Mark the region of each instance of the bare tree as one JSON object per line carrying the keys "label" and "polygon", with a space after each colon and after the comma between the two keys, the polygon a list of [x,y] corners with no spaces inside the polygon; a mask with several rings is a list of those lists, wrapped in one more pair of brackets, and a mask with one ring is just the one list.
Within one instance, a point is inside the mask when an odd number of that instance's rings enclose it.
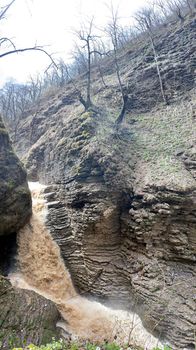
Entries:
{"label": "bare tree", "polygon": [[43,88],[41,79],[39,77],[35,78],[30,78],[30,81],[26,84],[19,84],[13,81],[7,82],[4,86],[0,91],[0,111],[3,116],[6,123],[9,128],[13,134],[15,140],[17,135],[18,127],[21,121],[27,114],[29,109],[36,104],[36,108],[38,105],[39,99],[41,95],[42,89]]}
{"label": "bare tree", "polygon": [[60,59],[57,65],[58,65],[58,84],[61,88],[62,87],[67,83],[68,79],[67,71],[65,62],[61,59]]}
{"label": "bare tree", "polygon": [[[20,92],[21,86],[18,85],[11,82],[5,84],[4,88],[0,92],[0,105],[1,113],[2,113],[7,124],[12,131],[14,136],[14,141],[16,138],[18,127],[20,120],[21,112],[23,112],[23,110],[25,103],[25,99],[24,95],[22,97],[22,93]],[[24,90],[23,93],[24,94]]]}
{"label": "bare tree", "polygon": [[[101,57],[108,53],[100,51],[101,44],[100,44],[99,36],[92,33],[93,31],[93,23],[94,17],[90,21],[88,26],[81,26],[81,29],[78,31],[74,31],[81,44],[80,48],[77,44],[77,50],[79,55],[75,56],[75,63],[79,66],[83,65],[83,67],[87,66],[86,67],[87,75],[86,98],[83,97],[81,92],[77,87],[77,90],[80,102],[81,102],[86,110],[93,107],[92,98],[91,99],[92,93],[92,83],[91,79],[92,71],[92,65],[97,63]],[[100,68],[100,73],[102,77],[103,82],[103,76]],[[98,63],[99,69],[100,67]]]}
{"label": "bare tree", "polygon": [[148,34],[153,52],[154,60],[156,67],[161,92],[162,98],[165,104],[168,104],[168,101],[165,92],[162,78],[160,68],[159,57],[156,49],[154,32],[153,30],[155,26],[156,28],[156,20],[155,22],[156,14],[154,8],[149,6],[150,7],[145,7],[140,10],[136,13],[134,17],[138,24],[140,29]]}
{"label": "bare tree", "polygon": [[118,23],[119,19],[118,14],[118,7],[115,11],[113,4],[111,3],[110,9],[111,17],[110,23],[108,25],[106,29],[106,31],[109,35],[111,39],[114,57],[114,62],[119,86],[122,99],[122,108],[120,113],[116,120],[115,124],[117,125],[121,124],[124,118],[127,106],[128,98],[128,97],[127,93],[125,93],[120,73],[119,60],[118,61],[119,35],[119,29],[120,27]]}
{"label": "bare tree", "polygon": [[[24,115],[26,109],[27,110],[35,100],[39,98],[41,93],[42,84],[40,80],[36,82],[32,78],[30,83],[25,85],[21,84],[17,84],[12,82],[7,83],[3,89],[1,89],[0,94],[1,97],[0,102],[0,108],[3,115],[9,125],[14,133],[14,137],[16,137],[18,126],[21,119]],[[5,35],[1,34],[0,41],[0,58],[6,57],[13,54],[21,53],[29,51],[37,51],[45,54],[49,59],[52,65],[58,68],[50,53],[49,54],[43,46],[35,45],[23,48],[19,48],[14,44],[13,40]],[[7,13],[9,9],[13,6],[16,1],[17,0],[13,0],[8,2],[6,6],[0,7],[0,23],[6,19]]]}
{"label": "bare tree", "polygon": [[73,64],[75,67],[76,74],[79,75],[85,72],[87,72],[87,57],[86,50],[82,47],[78,44],[80,43],[76,43],[74,44],[74,48],[72,51]]}
{"label": "bare tree", "polygon": [[86,99],[82,98],[81,94],[80,96],[80,102],[84,105],[85,109],[86,110],[92,107],[91,92],[91,70],[92,56],[94,52],[93,48],[92,47],[93,41],[95,40],[96,36],[92,34],[93,22],[93,18],[92,18],[89,24],[88,28],[83,26],[80,30],[76,32],[78,39],[83,43],[82,45],[82,49],[85,50],[86,54],[87,64],[87,82]]}
{"label": "bare tree", "polygon": [[34,78],[30,76],[29,82],[27,84],[29,92],[30,99],[32,102],[33,103],[37,101],[41,96],[43,87],[43,83],[42,79],[38,74],[37,77]]}
{"label": "bare tree", "polygon": [[167,21],[173,15],[182,21],[184,20],[185,14],[187,14],[187,12],[190,12],[192,15],[195,11],[196,7],[196,1],[194,0],[154,0],[153,3],[153,4],[159,11],[159,13],[163,15],[165,21]]}
{"label": "bare tree", "polygon": [[[48,53],[43,46],[35,45],[29,47],[21,48],[17,48],[12,40],[6,36],[2,36],[1,38],[0,36],[0,58],[6,57],[6,56],[18,53],[21,53],[29,51],[37,51],[43,53],[49,58],[52,63],[52,64],[56,65],[56,64],[51,55],[51,54]],[[0,9],[0,21],[1,21],[6,18],[6,16],[7,12],[10,8],[15,2],[17,0],[13,0],[10,2],[5,6],[1,8]]]}
{"label": "bare tree", "polygon": [[167,6],[171,13],[172,14],[174,14],[179,19],[182,21],[184,20],[183,7],[183,0],[166,0],[166,2]]}
{"label": "bare tree", "polygon": [[0,8],[0,20],[4,19],[6,14],[6,13],[16,0],[13,0],[11,1],[6,5]]}
{"label": "bare tree", "polygon": [[195,12],[196,8],[196,0],[182,0],[182,1],[184,5],[185,6],[186,6],[191,14],[193,14]]}
{"label": "bare tree", "polygon": [[166,20],[168,17],[170,13],[170,12],[167,5],[167,1],[163,0],[155,0],[153,3],[153,4],[158,10],[161,15],[163,15],[164,20]]}

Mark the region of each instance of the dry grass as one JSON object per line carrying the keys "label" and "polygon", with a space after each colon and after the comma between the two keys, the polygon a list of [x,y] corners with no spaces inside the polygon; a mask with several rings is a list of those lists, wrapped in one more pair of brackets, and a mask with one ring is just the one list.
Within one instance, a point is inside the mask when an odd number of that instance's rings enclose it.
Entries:
{"label": "dry grass", "polygon": [[[129,126],[134,133],[135,148],[139,162],[138,161],[139,170],[140,172],[142,167],[145,174],[145,180],[148,182],[164,184],[168,186],[171,185],[178,188],[185,189],[193,186],[195,183],[190,173],[185,168],[180,156],[183,152],[193,144],[196,137],[196,130],[195,121],[192,116],[192,102],[184,101],[181,103],[161,108],[150,113],[147,113],[135,116],[136,122],[133,126]],[[130,116],[126,119],[130,120]]]}

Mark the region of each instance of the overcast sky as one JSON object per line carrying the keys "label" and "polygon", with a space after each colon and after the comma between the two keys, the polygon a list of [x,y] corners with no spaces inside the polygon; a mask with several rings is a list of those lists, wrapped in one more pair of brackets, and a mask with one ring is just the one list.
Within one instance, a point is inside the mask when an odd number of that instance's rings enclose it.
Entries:
{"label": "overcast sky", "polygon": [[[73,43],[73,34],[71,29],[79,27],[80,22],[88,17],[95,16],[95,23],[99,26],[103,26],[107,23],[109,16],[109,12],[107,8],[112,2],[109,0],[16,0],[15,2],[7,13],[7,18],[1,22],[1,37],[5,36],[11,38],[18,48],[37,45],[48,45],[47,50],[52,53],[54,53],[54,57],[62,57],[66,60],[70,59],[70,53]],[[0,86],[11,78],[21,82],[27,81],[29,76],[43,71],[50,63],[46,56],[38,52],[30,52],[20,54],[7,56],[0,59]],[[114,6],[119,6],[119,12],[122,22],[129,24],[130,17],[137,8],[148,2],[144,0],[113,0]],[[0,0],[0,6],[7,4],[9,0]]]}

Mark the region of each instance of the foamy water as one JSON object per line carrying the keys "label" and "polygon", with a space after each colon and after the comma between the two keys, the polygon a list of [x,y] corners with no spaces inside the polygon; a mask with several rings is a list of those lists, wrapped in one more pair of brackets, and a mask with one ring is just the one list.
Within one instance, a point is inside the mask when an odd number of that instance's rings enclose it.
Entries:
{"label": "foamy water", "polygon": [[20,232],[18,236],[18,258],[20,271],[10,275],[10,279],[13,285],[19,288],[33,290],[51,300],[55,303],[63,318],[67,322],[59,322],[58,325],[70,333],[82,339],[89,339],[92,341],[102,341],[106,339],[110,342],[114,340],[120,343],[129,343],[133,345],[142,346],[145,350],[158,346],[162,348],[161,343],[144,328],[140,319],[136,314],[120,310],[114,310],[105,306],[98,302],[89,300],[77,294],[75,290],[69,273],[67,270],[61,257],[59,247],[53,240],[44,223],[47,212],[44,198],[42,192],[45,187],[39,183],[29,183],[33,201],[33,214],[29,224],[26,225]]}

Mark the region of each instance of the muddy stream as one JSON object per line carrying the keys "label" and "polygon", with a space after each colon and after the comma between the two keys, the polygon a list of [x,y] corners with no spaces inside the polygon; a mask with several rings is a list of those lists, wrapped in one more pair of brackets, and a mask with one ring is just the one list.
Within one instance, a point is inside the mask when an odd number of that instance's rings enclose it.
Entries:
{"label": "muddy stream", "polygon": [[82,339],[89,339],[96,342],[105,340],[114,341],[121,343],[129,343],[144,347],[145,350],[161,345],[158,340],[145,330],[139,317],[135,314],[120,310],[114,310],[99,303],[78,295],[74,288],[70,275],[63,262],[58,245],[54,242],[45,225],[45,221],[47,213],[46,205],[43,194],[43,190],[45,186],[35,181],[35,183],[29,183],[33,201],[33,214],[30,221],[18,234],[18,271],[9,275],[10,280],[13,285],[18,288],[33,290],[45,297],[53,301],[56,305],[62,317],[62,321],[59,321],[57,325],[74,337]]}

